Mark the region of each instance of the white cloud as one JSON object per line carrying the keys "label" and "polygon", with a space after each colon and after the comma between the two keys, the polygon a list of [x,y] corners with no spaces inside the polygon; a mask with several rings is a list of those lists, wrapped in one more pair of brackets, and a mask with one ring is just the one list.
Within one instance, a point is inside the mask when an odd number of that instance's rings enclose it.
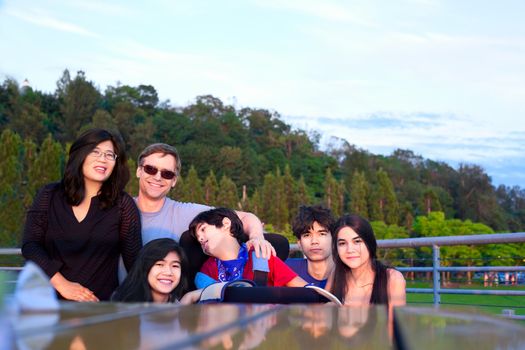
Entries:
{"label": "white cloud", "polygon": [[65,32],[91,37],[97,37],[99,36],[95,33],[75,24],[60,20],[57,19],[48,14],[44,11],[36,9],[30,10],[21,11],[13,9],[7,9],[6,14],[35,25],[60,31]]}
{"label": "white cloud", "polygon": [[378,26],[377,22],[370,17],[368,13],[354,3],[352,7],[348,6],[348,2],[321,1],[311,0],[288,0],[284,1],[278,0],[263,0],[255,2],[261,7],[271,8],[283,11],[287,11],[304,14],[322,19],[323,20],[351,23],[366,27],[376,27]]}

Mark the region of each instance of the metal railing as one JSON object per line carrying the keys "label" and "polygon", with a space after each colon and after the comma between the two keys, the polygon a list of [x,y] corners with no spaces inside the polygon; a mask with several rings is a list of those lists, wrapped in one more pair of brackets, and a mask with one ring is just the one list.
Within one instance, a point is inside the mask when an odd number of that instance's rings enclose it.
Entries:
{"label": "metal railing", "polygon": [[[377,242],[379,248],[387,249],[396,248],[401,248],[432,247],[433,256],[432,261],[432,267],[399,267],[398,270],[404,272],[432,272],[433,278],[433,288],[407,288],[406,291],[412,293],[429,293],[433,294],[433,300],[435,305],[440,304],[440,294],[465,294],[525,296],[525,291],[480,289],[465,289],[441,288],[440,272],[488,272],[495,271],[502,272],[509,271],[514,272],[525,271],[525,266],[478,266],[474,267],[470,266],[449,267],[441,266],[440,251],[440,246],[474,245],[512,243],[520,243],[525,242],[525,232],[519,232],[516,233],[482,234],[474,235],[450,236],[411,238],[379,240]],[[20,255],[22,251],[18,248],[0,248],[0,255]],[[22,267],[0,267],[3,270],[20,270]],[[290,251],[298,251],[299,249],[297,244],[290,244]]]}
{"label": "metal railing", "polygon": [[[406,291],[412,293],[429,293],[433,294],[433,301],[435,305],[439,304],[441,299],[440,294],[462,294],[495,295],[525,296],[525,291],[481,289],[465,289],[441,288],[440,272],[490,272],[494,271],[503,272],[512,272],[525,271],[525,266],[482,266],[470,267],[466,266],[450,267],[441,266],[440,251],[440,246],[474,245],[512,243],[520,243],[525,242],[525,232],[519,232],[516,233],[480,234],[475,235],[449,236],[413,238],[378,240],[378,247],[383,249],[402,248],[432,247],[432,267],[400,267],[395,269],[404,272],[432,272],[433,282],[433,288],[407,288]],[[295,244],[290,244],[290,251],[298,251],[299,247]]]}

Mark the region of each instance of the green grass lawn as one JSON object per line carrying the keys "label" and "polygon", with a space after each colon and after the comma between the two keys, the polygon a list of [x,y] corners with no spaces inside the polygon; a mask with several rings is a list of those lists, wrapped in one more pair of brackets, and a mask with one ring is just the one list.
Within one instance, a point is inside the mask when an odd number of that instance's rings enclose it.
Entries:
{"label": "green grass lawn", "polygon": [[[441,305],[451,306],[455,305],[462,306],[474,306],[479,310],[491,314],[496,314],[501,315],[503,309],[513,309],[516,315],[525,315],[525,296],[511,296],[489,295],[471,295],[449,294],[441,294]],[[428,305],[433,305],[433,295],[420,293],[407,293],[407,303],[411,304]],[[459,289],[482,289],[505,290],[525,290],[525,285],[515,286],[508,286],[502,285],[489,287],[485,287],[481,284],[475,283],[467,286],[467,284],[453,287]],[[415,282],[407,281],[407,288],[432,288],[432,283],[422,282]]]}

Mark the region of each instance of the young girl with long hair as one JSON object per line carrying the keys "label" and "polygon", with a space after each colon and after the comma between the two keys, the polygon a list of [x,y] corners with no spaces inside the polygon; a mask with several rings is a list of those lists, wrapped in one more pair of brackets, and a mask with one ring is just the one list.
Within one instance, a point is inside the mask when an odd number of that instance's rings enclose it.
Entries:
{"label": "young girl with long hair", "polygon": [[188,271],[188,262],[184,252],[180,246],[172,239],[168,238],[162,238],[150,241],[143,247],[135,263],[126,278],[114,293],[111,299],[112,301],[133,302],[154,302],[159,303],[174,302],[178,302],[187,291],[188,287],[187,275]]}
{"label": "young girl with long hair", "polygon": [[406,304],[405,280],[402,274],[393,268],[387,266],[377,259],[377,242],[372,227],[368,221],[357,215],[343,215],[334,225],[332,229],[333,241],[332,245],[335,267],[331,285],[331,292],[337,296],[345,305],[360,306],[371,304],[386,304],[390,306],[402,305]]}

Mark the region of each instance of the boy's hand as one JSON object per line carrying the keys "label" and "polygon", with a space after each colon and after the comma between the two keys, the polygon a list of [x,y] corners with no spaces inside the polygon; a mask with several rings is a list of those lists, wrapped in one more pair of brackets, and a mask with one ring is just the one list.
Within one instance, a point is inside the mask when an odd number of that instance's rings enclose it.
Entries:
{"label": "boy's hand", "polygon": [[272,255],[276,257],[276,252],[274,247],[272,246],[270,242],[262,238],[253,238],[246,242],[246,243],[248,250],[253,247],[257,257],[259,258],[261,257],[265,259],[269,259]]}

